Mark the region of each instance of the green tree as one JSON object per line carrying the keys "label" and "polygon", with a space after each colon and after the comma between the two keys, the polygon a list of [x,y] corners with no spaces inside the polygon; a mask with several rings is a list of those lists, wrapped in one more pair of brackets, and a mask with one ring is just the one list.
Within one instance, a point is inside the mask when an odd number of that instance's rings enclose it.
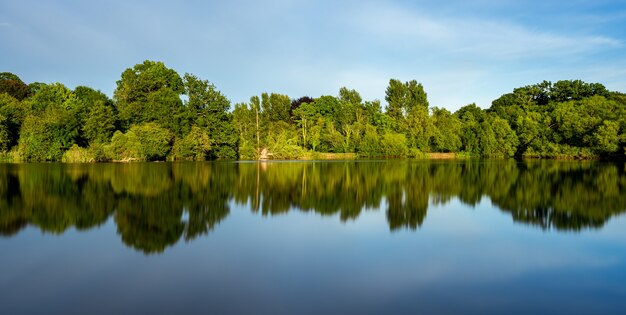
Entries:
{"label": "green tree", "polygon": [[591,141],[593,144],[593,148],[599,152],[604,153],[614,153],[618,151],[620,142],[619,131],[619,123],[614,121],[607,121],[605,120],[596,130],[593,134]]}
{"label": "green tree", "polygon": [[451,114],[447,109],[434,107],[432,109],[433,133],[430,140],[430,145],[433,150],[437,152],[457,152],[462,145],[460,135],[462,126],[461,122],[457,116]]}
{"label": "green tree", "polygon": [[237,158],[237,148],[239,139],[229,111],[230,107],[230,101],[212,84],[205,80],[201,80],[190,74],[185,74],[184,79],[185,92],[189,98],[185,105],[187,111],[191,112],[193,118],[187,120],[191,122],[195,121],[197,127],[205,131],[209,136],[211,140],[211,149],[207,158],[229,159],[233,159]]}
{"label": "green tree", "polygon": [[85,137],[90,144],[100,144],[108,142],[111,138],[115,128],[116,121],[113,107],[103,102],[98,101],[91,108],[82,128]]}
{"label": "green tree", "polygon": [[0,75],[0,95],[5,93],[16,99],[21,101],[26,98],[30,95],[30,90],[28,86],[16,75],[12,73],[8,72],[2,72]]}
{"label": "green tree", "polygon": [[206,160],[210,153],[211,149],[211,140],[206,132],[202,129],[196,126],[193,126],[190,132],[183,138],[176,141],[173,150],[175,160],[176,159],[180,159],[201,161]]}
{"label": "green tree", "polygon": [[519,141],[515,132],[511,129],[506,120],[494,115],[487,115],[485,120],[481,124],[479,134],[480,154],[487,156],[513,156],[518,148]]}
{"label": "green tree", "polygon": [[5,93],[0,95],[0,114],[3,118],[2,127],[4,131],[6,139],[3,146],[7,150],[18,144],[19,134],[24,119],[27,112],[26,104],[17,100],[8,94]]}
{"label": "green tree", "polygon": [[413,125],[417,120],[413,117],[410,122],[405,121],[409,115],[418,116],[425,110],[428,112],[428,106],[427,95],[424,90],[422,85],[415,80],[413,80],[403,83],[400,81],[395,79],[391,79],[387,88],[385,100],[388,102],[387,113],[396,123],[395,130],[399,132],[405,132],[405,128],[407,128],[407,123],[410,125],[409,128],[417,128]]}
{"label": "green tree", "polygon": [[232,113],[232,123],[239,137],[238,146],[239,158],[244,159],[257,159],[257,154],[255,137],[256,133],[255,114],[251,108],[245,103],[237,103]]}
{"label": "green tree", "polygon": [[64,152],[77,142],[80,136],[80,123],[75,113],[78,103],[77,98],[72,91],[61,84],[57,83],[44,86],[28,100],[30,108],[20,131],[19,150],[20,155],[24,160],[43,161],[59,161],[62,157]]}
{"label": "green tree", "polygon": [[498,155],[513,156],[519,144],[519,141],[516,134],[512,129],[506,120],[495,116],[489,116],[487,122],[491,127],[493,129],[496,141],[493,152]]}
{"label": "green tree", "polygon": [[374,126],[367,124],[365,127],[365,132],[363,137],[359,143],[357,152],[359,156],[366,157],[372,157],[383,156],[383,154],[380,142],[380,138],[376,129]]}
{"label": "green tree", "polygon": [[71,113],[77,120],[77,122],[80,127],[77,143],[85,147],[90,143],[103,143],[109,140],[116,126],[117,120],[117,116],[114,110],[113,102],[104,94],[91,88],[83,86],[78,86],[73,92],[77,99],[74,107],[72,108]]}
{"label": "green tree", "polygon": [[408,148],[406,136],[403,134],[390,132],[386,132],[382,137],[380,144],[384,156],[393,157],[405,157],[408,153]]}
{"label": "green tree", "polygon": [[319,116],[317,109],[316,111],[315,103],[303,103],[296,109],[293,112],[296,122],[301,128],[302,142],[304,148],[309,143],[307,137],[309,130],[316,121]]}
{"label": "green tree", "polygon": [[425,152],[431,152],[430,143],[431,137],[435,134],[431,119],[428,114],[428,108],[419,106],[412,109],[409,112],[406,119],[407,128],[406,133],[411,148],[415,148]]}
{"label": "green tree", "polygon": [[151,161],[154,160],[164,160],[170,151],[173,138],[173,136],[171,132],[155,123],[143,123],[145,124],[135,125],[130,128],[129,132],[136,135],[140,150],[139,151],[141,158]]}
{"label": "green tree", "polygon": [[157,62],[146,60],[142,64],[138,64],[131,68],[126,69],[121,75],[121,79],[117,81],[117,85],[114,95],[115,102],[123,131],[133,124],[148,122],[156,122],[180,135],[184,132],[179,120],[183,111],[182,103],[180,96],[185,90],[183,81],[176,71],[168,68],[161,62]]}
{"label": "green tree", "polygon": [[351,104],[355,106],[362,104],[362,98],[358,92],[358,91],[344,87],[341,87],[339,91],[339,98],[340,102],[347,103]]}
{"label": "green tree", "polygon": [[11,145],[11,139],[9,126],[8,119],[0,113],[0,152],[6,152],[10,149]]}
{"label": "green tree", "polygon": [[161,160],[165,160],[167,156],[170,152],[173,139],[173,134],[167,129],[163,128],[155,123],[142,123],[144,124],[134,125],[125,133],[118,131],[115,132],[108,147],[110,158],[114,160],[146,160],[150,161]]}
{"label": "green tree", "polygon": [[388,103],[386,112],[389,117],[398,122],[402,121],[405,117],[406,111],[405,101],[406,91],[405,85],[399,80],[395,79],[391,79],[385,93],[386,94],[385,99]]}
{"label": "green tree", "polygon": [[462,145],[461,148],[464,152],[477,154],[481,154],[480,137],[480,126],[484,119],[484,111],[474,104],[470,104],[460,108],[454,115],[458,117],[462,124],[460,135]]}

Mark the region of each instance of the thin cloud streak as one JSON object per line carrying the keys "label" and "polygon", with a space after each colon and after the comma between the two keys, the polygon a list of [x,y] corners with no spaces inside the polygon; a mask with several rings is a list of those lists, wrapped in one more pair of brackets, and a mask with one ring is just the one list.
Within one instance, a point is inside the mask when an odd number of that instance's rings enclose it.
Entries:
{"label": "thin cloud streak", "polygon": [[556,34],[545,31],[533,30],[528,27],[501,21],[459,17],[436,18],[420,12],[411,12],[392,4],[381,5],[377,4],[360,9],[352,23],[357,31],[362,30],[376,37],[376,40],[390,42],[402,41],[412,43],[416,49],[439,50],[461,54],[469,54],[486,58],[495,58],[500,60],[513,59],[524,59],[544,57],[560,57],[588,52],[622,47],[623,41],[605,36],[588,36]]}

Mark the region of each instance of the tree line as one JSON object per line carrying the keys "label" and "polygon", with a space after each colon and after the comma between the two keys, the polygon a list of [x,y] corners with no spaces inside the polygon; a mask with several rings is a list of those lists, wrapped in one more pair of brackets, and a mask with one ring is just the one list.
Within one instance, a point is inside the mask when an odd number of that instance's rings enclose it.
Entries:
{"label": "tree line", "polygon": [[484,156],[558,158],[624,158],[626,154],[626,94],[607,90],[602,84],[571,80],[548,82],[517,88],[493,101],[490,108],[482,109],[474,104],[465,105],[453,113],[444,108],[430,106],[423,86],[415,80],[404,82],[391,78],[385,94],[386,107],[379,100],[365,101],[356,90],[341,87],[337,96],[303,97],[295,98],[277,93],[263,93],[235,106],[212,84],[191,74],[180,75],[160,62],[146,61],[123,72],[111,99],[101,92],[85,86],[79,86],[72,90],[60,83],[24,83],[17,75],[6,72],[0,74],[0,156],[7,161],[55,161],[78,162],[157,160],[255,159],[262,158],[295,159],[314,152],[353,153],[360,157],[420,157],[432,152],[455,153],[473,156]]}

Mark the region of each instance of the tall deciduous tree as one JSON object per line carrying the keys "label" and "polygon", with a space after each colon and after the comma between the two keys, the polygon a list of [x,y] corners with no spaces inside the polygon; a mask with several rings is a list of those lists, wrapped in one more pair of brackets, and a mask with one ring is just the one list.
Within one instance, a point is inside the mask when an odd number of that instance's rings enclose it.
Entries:
{"label": "tall deciduous tree", "polygon": [[123,130],[134,124],[146,122],[156,122],[180,135],[183,131],[178,120],[182,111],[182,101],[180,96],[184,91],[183,81],[176,71],[168,68],[161,62],[157,62],[146,60],[142,64],[138,64],[131,68],[126,69],[121,75],[121,79],[117,81],[117,87],[114,93],[114,97]]}
{"label": "tall deciduous tree", "polygon": [[233,125],[231,114],[228,112],[230,108],[230,101],[212,84],[206,80],[202,80],[191,74],[185,74],[184,79],[185,92],[188,96],[188,100],[185,104],[185,109],[192,116],[181,120],[193,123],[206,132],[211,140],[211,149],[208,158],[232,159],[237,159],[237,146],[239,138]]}
{"label": "tall deciduous tree", "polygon": [[43,86],[29,101],[30,107],[29,115],[27,115],[20,131],[19,148],[20,155],[26,160],[47,161],[55,161],[60,160],[64,152],[70,148],[80,137],[80,126],[79,121],[74,112],[78,106],[78,100],[74,93],[61,84],[57,83]]}
{"label": "tall deciduous tree", "polygon": [[109,140],[115,130],[117,122],[117,117],[113,103],[106,95],[101,92],[85,86],[79,86],[73,91],[77,98],[76,106],[72,110],[73,115],[78,119],[78,123],[81,127],[80,132],[79,139],[77,139],[78,144],[85,146],[96,143],[104,143]]}

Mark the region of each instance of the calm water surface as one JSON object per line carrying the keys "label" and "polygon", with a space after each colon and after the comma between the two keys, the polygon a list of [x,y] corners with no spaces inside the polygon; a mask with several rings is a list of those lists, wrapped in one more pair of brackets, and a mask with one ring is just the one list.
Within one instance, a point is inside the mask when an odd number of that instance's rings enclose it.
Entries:
{"label": "calm water surface", "polygon": [[0,314],[112,314],[129,313],[288,314],[547,313],[590,314],[623,314],[626,307],[626,216],[626,166],[596,162],[515,161],[352,161],[348,162],[198,163],[77,164],[0,164]]}

